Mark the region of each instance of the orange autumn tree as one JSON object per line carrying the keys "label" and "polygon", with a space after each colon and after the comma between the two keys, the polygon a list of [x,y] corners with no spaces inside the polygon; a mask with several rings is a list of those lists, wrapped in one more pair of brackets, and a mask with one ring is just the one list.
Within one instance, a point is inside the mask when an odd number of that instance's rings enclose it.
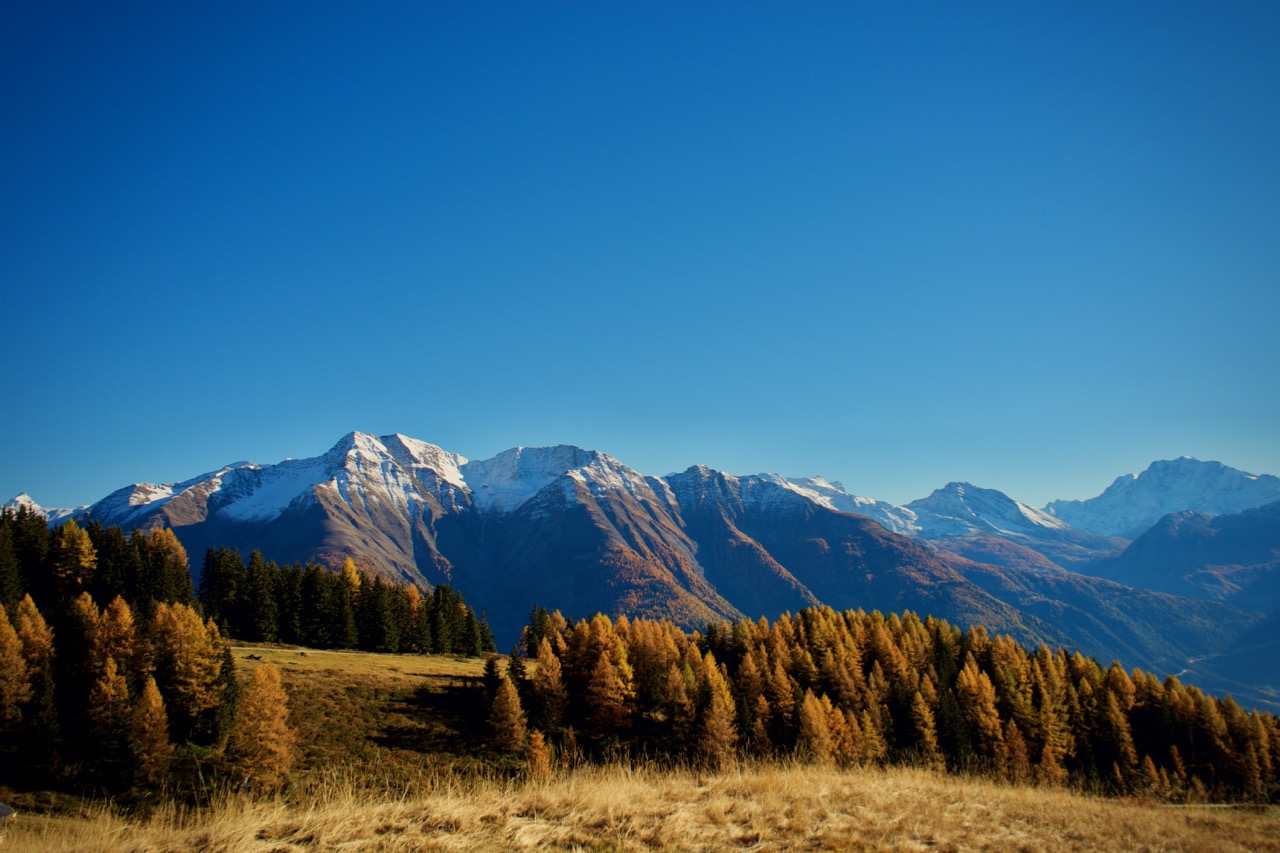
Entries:
{"label": "orange autumn tree", "polygon": [[272,665],[263,665],[254,670],[242,692],[225,754],[234,772],[253,788],[272,790],[281,786],[286,780],[293,765],[296,734],[288,723],[288,698],[282,686],[279,670]]}

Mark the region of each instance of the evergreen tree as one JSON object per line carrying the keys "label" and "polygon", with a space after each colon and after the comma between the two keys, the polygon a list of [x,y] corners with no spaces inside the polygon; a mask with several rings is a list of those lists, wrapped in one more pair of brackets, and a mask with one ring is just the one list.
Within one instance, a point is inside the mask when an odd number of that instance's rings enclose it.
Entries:
{"label": "evergreen tree", "polygon": [[196,731],[204,743],[217,744],[223,742],[234,723],[241,690],[232,653],[229,644],[220,641],[216,626],[210,620],[206,625],[206,630],[216,646],[220,649],[220,661],[215,686],[217,703],[204,711],[197,723]]}
{"label": "evergreen tree", "polygon": [[359,592],[357,614],[360,648],[368,651],[383,652],[397,652],[400,644],[399,625],[393,600],[394,592],[380,577],[375,576],[362,583]]}
{"label": "evergreen tree", "polygon": [[333,607],[329,632],[336,647],[344,649],[355,649],[359,647],[359,633],[357,621],[357,601],[361,591],[362,582],[353,561],[348,558],[342,572],[333,588],[332,598]]}
{"label": "evergreen tree", "polygon": [[551,629],[551,623],[550,616],[546,608],[540,605],[536,605],[531,612],[527,629],[522,636],[525,654],[529,657],[535,657],[543,639],[548,636]]}
{"label": "evergreen tree", "polygon": [[332,573],[317,564],[308,564],[303,574],[300,585],[300,596],[299,641],[317,648],[327,649],[340,646],[343,639],[342,630],[338,628],[340,607],[336,592],[341,583],[335,583]]}
{"label": "evergreen tree", "polygon": [[302,626],[304,570],[298,563],[281,568],[276,580],[275,587],[278,641],[283,643],[303,644],[304,634]]}
{"label": "evergreen tree", "polygon": [[486,704],[491,704],[494,700],[499,687],[504,678],[499,666],[497,655],[490,655],[485,660],[482,678],[482,686]]}
{"label": "evergreen tree", "polygon": [[523,695],[527,678],[527,671],[520,644],[518,643],[513,648],[508,658],[509,662],[508,667],[508,676],[516,686],[518,691]]}
{"label": "evergreen tree", "polygon": [[279,638],[279,622],[276,587],[279,579],[279,568],[274,564],[263,561],[259,552],[254,551],[246,571],[245,588],[247,592],[245,636],[257,642],[276,642]]}
{"label": "evergreen tree", "polygon": [[292,767],[296,734],[288,723],[288,698],[282,686],[279,671],[274,666],[264,665],[254,670],[244,688],[226,750],[226,756],[236,773],[249,785],[261,790],[274,790],[285,782]]}
{"label": "evergreen tree", "polygon": [[95,601],[110,601],[116,597],[121,597],[130,602],[137,602],[142,567],[136,551],[130,545],[121,528],[117,526],[105,527],[98,520],[93,520],[85,528],[95,551],[97,563],[89,589]]}
{"label": "evergreen tree", "polygon": [[[239,552],[220,547],[216,548],[207,549],[204,559],[199,586],[199,599],[207,616],[213,619],[232,636],[237,636],[240,628],[239,610],[243,599],[241,589],[244,584],[244,566]],[[254,551],[253,556],[261,559],[260,552]]]}
{"label": "evergreen tree", "polygon": [[495,653],[497,649],[491,629],[486,617],[482,615],[479,619],[477,627],[476,654],[486,654]]}
{"label": "evergreen tree", "polygon": [[56,597],[52,573],[48,570],[47,557],[52,537],[45,516],[22,506],[15,511],[5,510],[0,516],[11,533],[13,549],[18,561],[23,587],[42,607],[52,604]]}
{"label": "evergreen tree", "polygon": [[24,593],[24,586],[17,554],[14,547],[12,531],[10,524],[0,524],[0,605],[11,607],[21,599]]}

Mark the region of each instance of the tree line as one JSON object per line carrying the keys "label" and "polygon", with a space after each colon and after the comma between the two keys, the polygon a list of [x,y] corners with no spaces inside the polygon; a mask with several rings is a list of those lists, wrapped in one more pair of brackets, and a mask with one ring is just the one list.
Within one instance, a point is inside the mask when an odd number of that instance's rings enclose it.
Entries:
{"label": "tree line", "polygon": [[375,574],[361,573],[349,557],[338,574],[316,564],[280,566],[253,550],[246,565],[238,551],[220,547],[206,551],[198,597],[206,612],[228,635],[247,641],[295,644],[324,649],[333,648],[395,653],[479,655],[496,651],[490,626],[448,585],[437,585],[426,596],[415,585],[390,583]]}
{"label": "tree line", "polygon": [[1275,801],[1280,793],[1280,726],[1274,714],[1244,711],[1232,698],[1216,699],[1171,677],[1164,679],[1060,649],[1025,649],[1008,636],[990,637],[981,626],[963,631],[936,618],[814,608],[768,620],[712,624],[704,632],[686,633],[669,622],[597,616],[571,624],[559,613],[536,607],[523,634],[523,651],[537,666],[515,657],[505,676],[491,686],[491,721],[497,746],[527,752],[531,768],[547,766],[550,744],[569,757],[634,756],[694,760],[715,768],[739,756],[785,756],[838,765],[918,764],[946,771],[983,773],[1006,780],[1180,799]]}
{"label": "tree line", "polygon": [[496,651],[490,626],[449,585],[439,585],[426,595],[414,585],[390,583],[371,573],[361,573],[349,558],[338,574],[316,563],[280,566],[253,550],[247,565],[237,551],[218,546],[206,552],[197,596],[192,583],[188,555],[172,531],[164,527],[126,533],[118,526],[107,527],[94,520],[82,527],[73,519],[51,528],[42,514],[22,507],[0,511],[0,604],[12,606],[28,593],[40,609],[73,599],[82,590],[102,607],[119,595],[143,622],[150,619],[155,602],[179,602],[196,608],[215,621],[223,635],[246,641],[277,642],[320,648],[360,649],[365,651],[479,655]]}
{"label": "tree line", "polygon": [[0,608],[0,782],[20,788],[82,786],[115,791],[177,783],[190,788],[196,776],[228,774],[268,788],[280,783],[291,766],[293,735],[287,723],[288,700],[272,667],[261,667],[242,688],[230,651],[216,625],[184,602],[151,601],[149,620],[136,622],[133,608],[119,595],[102,609],[84,589],[75,598],[59,602],[42,613],[29,593],[16,604]]}

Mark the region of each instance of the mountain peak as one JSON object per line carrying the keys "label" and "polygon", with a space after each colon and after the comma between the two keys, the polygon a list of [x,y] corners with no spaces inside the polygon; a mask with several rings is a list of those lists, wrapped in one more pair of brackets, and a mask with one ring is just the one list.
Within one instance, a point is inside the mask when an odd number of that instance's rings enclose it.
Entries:
{"label": "mountain peak", "polygon": [[918,517],[917,530],[927,538],[965,536],[977,533],[1016,534],[1042,534],[1047,531],[1055,531],[1067,527],[1064,523],[1041,511],[1028,506],[997,490],[978,487],[966,482],[953,481],[924,498],[905,505]]}
{"label": "mountain peak", "polygon": [[1133,539],[1168,513],[1191,510],[1211,516],[1236,513],[1280,499],[1280,478],[1269,475],[1256,475],[1227,466],[1220,462],[1199,460],[1188,455],[1174,459],[1154,461],[1142,473],[1119,476],[1101,495],[1083,501],[1061,500],[1051,502],[1045,508],[1048,513],[1078,528],[1103,535],[1117,535]]}
{"label": "mountain peak", "polygon": [[45,510],[26,492],[21,492],[3,505],[3,509],[11,509],[16,510],[24,507],[28,510],[37,513],[44,514]]}

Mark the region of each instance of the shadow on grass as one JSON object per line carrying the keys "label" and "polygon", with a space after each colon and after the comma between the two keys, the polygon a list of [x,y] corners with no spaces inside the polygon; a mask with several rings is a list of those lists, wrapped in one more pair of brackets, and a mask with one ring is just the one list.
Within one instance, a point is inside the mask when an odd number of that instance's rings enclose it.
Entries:
{"label": "shadow on grass", "polygon": [[468,679],[441,678],[434,683],[419,687],[401,701],[391,706],[392,718],[379,734],[372,737],[372,741],[387,749],[406,750],[423,753],[441,753],[462,757],[468,757],[483,753],[489,744],[488,710],[483,690]]}

